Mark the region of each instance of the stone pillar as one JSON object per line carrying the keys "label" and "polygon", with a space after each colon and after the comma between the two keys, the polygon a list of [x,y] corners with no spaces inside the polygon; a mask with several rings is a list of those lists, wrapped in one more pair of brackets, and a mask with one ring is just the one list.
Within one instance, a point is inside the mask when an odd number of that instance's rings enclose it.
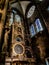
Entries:
{"label": "stone pillar", "polygon": [[2,23],[0,23],[0,38],[1,40],[1,35],[3,27]]}
{"label": "stone pillar", "polygon": [[5,5],[4,9],[0,11],[0,13],[2,13],[1,21],[0,22],[1,22],[0,25],[0,38],[1,40],[3,30],[6,17],[6,13],[8,5],[9,0],[5,0]]}

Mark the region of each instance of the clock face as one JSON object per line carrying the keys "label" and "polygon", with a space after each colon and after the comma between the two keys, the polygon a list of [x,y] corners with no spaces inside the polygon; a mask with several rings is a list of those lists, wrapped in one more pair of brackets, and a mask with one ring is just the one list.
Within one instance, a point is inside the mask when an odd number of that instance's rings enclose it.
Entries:
{"label": "clock face", "polygon": [[17,44],[16,46],[15,44],[14,50],[16,53],[17,54],[22,54],[23,52],[23,47],[21,45]]}
{"label": "clock face", "polygon": [[30,18],[33,14],[35,10],[35,6],[33,5],[29,10],[27,16],[27,18]]}

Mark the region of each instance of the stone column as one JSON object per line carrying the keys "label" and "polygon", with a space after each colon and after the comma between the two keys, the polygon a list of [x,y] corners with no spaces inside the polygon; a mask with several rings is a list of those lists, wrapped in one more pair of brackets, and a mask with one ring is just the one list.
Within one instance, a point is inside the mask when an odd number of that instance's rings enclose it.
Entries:
{"label": "stone column", "polygon": [[1,40],[2,34],[5,22],[6,16],[7,12],[6,14],[8,5],[9,0],[5,0],[5,5],[4,9],[0,11],[1,14],[2,12],[2,15],[0,23],[0,42]]}

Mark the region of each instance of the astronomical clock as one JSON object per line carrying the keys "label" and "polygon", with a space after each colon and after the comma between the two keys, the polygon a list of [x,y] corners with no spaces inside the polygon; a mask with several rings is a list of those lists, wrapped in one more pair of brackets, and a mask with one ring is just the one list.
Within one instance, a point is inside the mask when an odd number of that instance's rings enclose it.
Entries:
{"label": "astronomical clock", "polygon": [[[33,1],[35,0],[31,1],[33,0],[20,0],[22,1],[18,0],[0,0],[0,42],[1,42],[0,46],[1,56],[3,55],[4,57],[4,61],[3,65],[38,65],[42,64],[40,65],[45,65],[46,51],[48,45],[44,45],[47,44],[48,44],[48,40],[47,39],[48,33],[44,31],[47,31],[45,19],[44,19],[42,14],[41,11],[44,11],[45,8],[43,4],[43,7],[42,7],[41,3],[42,5],[44,2],[43,0],[43,3],[42,2],[42,0],[38,1],[40,0],[36,1],[37,0]],[[40,9],[44,9],[42,10],[40,11]],[[45,6],[47,7],[46,4]],[[44,12],[45,17],[47,14],[45,16],[45,14]],[[41,8],[40,6],[41,5]]]}

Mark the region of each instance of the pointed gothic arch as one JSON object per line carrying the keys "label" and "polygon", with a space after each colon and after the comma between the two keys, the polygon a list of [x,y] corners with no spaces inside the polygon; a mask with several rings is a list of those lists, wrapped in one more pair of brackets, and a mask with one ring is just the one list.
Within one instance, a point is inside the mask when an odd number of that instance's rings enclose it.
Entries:
{"label": "pointed gothic arch", "polygon": [[[32,37],[36,35],[38,33],[39,30],[39,32],[45,30],[46,28],[44,21],[41,16],[41,14],[40,14],[36,3],[32,2],[34,3],[30,3],[27,7],[25,16],[26,16],[28,26],[30,33],[30,34]],[[39,29],[40,27],[40,31]],[[38,31],[37,30],[38,28]]]}

